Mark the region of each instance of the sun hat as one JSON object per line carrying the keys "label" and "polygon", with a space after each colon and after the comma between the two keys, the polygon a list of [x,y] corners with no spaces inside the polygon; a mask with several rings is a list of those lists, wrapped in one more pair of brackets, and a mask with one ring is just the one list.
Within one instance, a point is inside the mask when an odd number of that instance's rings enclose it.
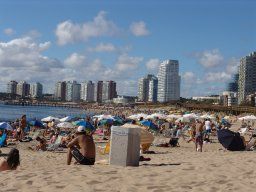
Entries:
{"label": "sun hat", "polygon": [[84,126],[80,126],[77,128],[77,132],[81,133],[84,132],[85,132],[85,127]]}

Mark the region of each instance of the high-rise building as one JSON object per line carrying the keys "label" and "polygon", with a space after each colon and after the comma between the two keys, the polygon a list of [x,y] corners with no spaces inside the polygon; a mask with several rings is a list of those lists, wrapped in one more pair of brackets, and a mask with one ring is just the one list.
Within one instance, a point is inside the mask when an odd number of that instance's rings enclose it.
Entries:
{"label": "high-rise building", "polygon": [[80,100],[80,94],[81,88],[81,84],[79,84],[75,81],[69,81],[67,82],[66,83],[66,101],[71,101],[76,102]]}
{"label": "high-rise building", "polygon": [[24,81],[20,81],[17,85],[17,95],[20,95],[22,97],[28,97],[30,92],[30,84],[29,84]]}
{"label": "high-rise building", "polygon": [[165,102],[179,100],[180,98],[180,83],[179,68],[179,64],[178,60],[165,60],[160,64],[158,76],[158,96],[157,98],[159,102]]}
{"label": "high-rise building", "polygon": [[37,82],[35,83],[30,85],[30,96],[33,98],[42,98],[43,94],[43,87],[41,83]]}
{"label": "high-rise building", "polygon": [[254,94],[256,91],[256,52],[252,52],[252,53],[245,57],[241,58],[239,68],[239,72],[238,91],[238,103],[240,104],[244,101],[245,101],[247,95]]}
{"label": "high-rise building", "polygon": [[237,94],[238,90],[238,86],[239,74],[235,74],[233,78],[232,82],[228,83],[227,91],[232,92],[236,92]]}
{"label": "high-rise building", "polygon": [[7,88],[7,93],[9,93],[13,95],[17,94],[17,84],[19,84],[15,81],[13,80],[9,82],[8,81]]}
{"label": "high-rise building", "polygon": [[157,98],[158,78],[151,74],[148,74],[148,75],[144,77],[139,79],[138,86],[138,99],[139,101],[148,102],[146,101],[153,102],[157,102]]}
{"label": "high-rise building", "polygon": [[95,86],[93,82],[91,81],[86,81],[88,82],[81,83],[81,100],[85,101],[90,102],[94,101],[94,94]]}
{"label": "high-rise building", "polygon": [[55,88],[55,99],[63,101],[67,100],[66,99],[66,82],[62,82],[60,81],[56,83]]}
{"label": "high-rise building", "polygon": [[112,99],[117,97],[116,84],[116,82],[112,81],[105,81],[104,83],[103,81],[102,92],[102,101],[104,102],[112,100]]}
{"label": "high-rise building", "polygon": [[98,81],[96,85],[95,84],[94,93],[94,101],[100,103],[102,102],[102,93],[103,89],[102,91],[103,87],[103,81]]}

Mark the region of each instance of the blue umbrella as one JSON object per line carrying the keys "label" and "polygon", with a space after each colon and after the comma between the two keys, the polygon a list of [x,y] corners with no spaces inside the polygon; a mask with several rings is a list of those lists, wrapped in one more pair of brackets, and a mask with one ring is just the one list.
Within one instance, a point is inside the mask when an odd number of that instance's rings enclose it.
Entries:
{"label": "blue umbrella", "polygon": [[35,120],[36,121],[31,121],[30,120],[29,125],[39,127],[44,127],[43,123],[41,121]]}
{"label": "blue umbrella", "polygon": [[157,125],[150,121],[144,120],[139,122],[141,123],[141,125],[148,127],[150,127],[148,128],[155,131],[159,130],[158,129]]}
{"label": "blue umbrella", "polygon": [[0,122],[0,129],[4,129],[12,131],[13,129],[11,125],[5,122]]}
{"label": "blue umbrella", "polygon": [[94,131],[95,129],[95,128],[90,122],[84,121],[76,121],[72,123],[74,124],[72,125],[79,126],[84,126],[86,130],[90,131]]}

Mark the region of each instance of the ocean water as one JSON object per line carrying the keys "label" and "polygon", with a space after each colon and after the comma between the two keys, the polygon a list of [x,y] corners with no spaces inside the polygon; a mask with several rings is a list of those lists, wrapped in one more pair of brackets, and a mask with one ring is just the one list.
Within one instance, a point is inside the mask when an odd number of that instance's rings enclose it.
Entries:
{"label": "ocean water", "polygon": [[48,116],[52,116],[60,118],[67,116],[77,116],[83,118],[86,116],[86,111],[81,109],[74,108],[58,107],[35,106],[24,106],[8,105],[0,104],[0,122],[5,121],[14,121],[14,120],[19,118],[24,114],[26,114],[28,120],[29,119],[39,119],[39,120]]}

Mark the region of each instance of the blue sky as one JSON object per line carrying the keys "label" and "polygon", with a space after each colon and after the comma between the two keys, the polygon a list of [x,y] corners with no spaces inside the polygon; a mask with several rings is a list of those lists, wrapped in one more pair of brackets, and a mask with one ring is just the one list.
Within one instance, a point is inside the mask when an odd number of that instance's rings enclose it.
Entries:
{"label": "blue sky", "polygon": [[148,73],[157,74],[159,64],[166,59],[178,59],[180,64],[180,74],[182,78],[181,91],[181,96],[185,97],[214,94],[218,94],[223,91],[237,69],[240,58],[256,50],[256,2],[252,0],[217,0],[213,1],[205,0],[183,0],[176,1],[166,0],[128,1],[114,0],[105,1],[95,0],[91,1],[81,0],[66,1],[62,0],[46,0],[42,1],[32,0],[1,0],[0,5],[0,64],[1,68],[0,75],[0,90],[4,91],[9,80],[25,80],[31,83],[38,81],[43,83],[46,92],[53,92],[55,82],[61,80],[76,80],[80,82],[87,80],[107,80],[111,79],[117,81],[119,94],[137,95],[137,80]]}

